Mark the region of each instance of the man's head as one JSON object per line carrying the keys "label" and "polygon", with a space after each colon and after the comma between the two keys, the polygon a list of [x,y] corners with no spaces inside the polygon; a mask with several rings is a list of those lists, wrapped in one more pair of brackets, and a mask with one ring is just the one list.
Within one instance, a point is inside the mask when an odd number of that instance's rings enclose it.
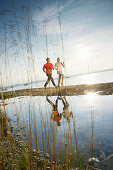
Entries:
{"label": "man's head", "polygon": [[60,62],[60,58],[58,56],[57,61]]}
{"label": "man's head", "polygon": [[50,58],[46,58],[47,63],[50,63]]}
{"label": "man's head", "polygon": [[61,124],[58,120],[57,122],[57,126],[61,126]]}

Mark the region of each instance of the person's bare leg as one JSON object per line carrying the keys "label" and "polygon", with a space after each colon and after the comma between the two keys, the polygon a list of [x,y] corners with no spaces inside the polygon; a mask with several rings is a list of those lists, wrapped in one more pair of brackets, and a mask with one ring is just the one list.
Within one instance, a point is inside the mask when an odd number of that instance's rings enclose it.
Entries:
{"label": "person's bare leg", "polygon": [[62,79],[62,85],[63,87],[64,76],[63,74]]}
{"label": "person's bare leg", "polygon": [[60,86],[61,75],[59,74],[58,86]]}
{"label": "person's bare leg", "polygon": [[49,96],[46,96],[46,100],[52,105],[53,109],[55,105],[54,104],[48,97]]}
{"label": "person's bare leg", "polygon": [[64,99],[67,106],[69,106],[69,103],[67,101],[65,96],[64,95]]}

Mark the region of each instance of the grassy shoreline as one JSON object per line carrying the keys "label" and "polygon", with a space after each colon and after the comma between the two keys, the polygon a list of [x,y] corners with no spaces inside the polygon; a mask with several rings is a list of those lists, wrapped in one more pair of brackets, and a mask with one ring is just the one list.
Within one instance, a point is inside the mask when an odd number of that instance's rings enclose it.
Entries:
{"label": "grassy shoreline", "polygon": [[60,87],[54,88],[56,87],[49,87],[45,90],[44,88],[39,88],[25,89],[13,91],[7,92],[1,92],[0,95],[0,99],[2,99],[2,94],[4,99],[16,97],[21,96],[45,96],[47,95],[52,96],[61,95],[59,94],[68,96],[77,95],[84,95],[91,92],[99,92],[100,95],[113,95],[113,82],[109,82],[111,83],[107,83],[91,84],[74,85]]}
{"label": "grassy shoreline", "polygon": [[[29,136],[30,138],[25,142],[23,138],[23,135],[21,126],[18,126],[18,127],[15,133],[13,132],[13,128],[11,128],[10,121],[13,121],[8,119],[6,114],[0,110],[0,169],[16,169],[35,170],[33,169],[40,170],[48,170],[50,169],[55,170],[76,169],[76,167],[81,169],[81,168],[85,166],[83,163],[84,163],[84,156],[83,154],[79,154],[78,157],[75,152],[72,151],[68,148],[65,154],[63,152],[62,157],[56,156],[56,151],[55,153],[54,149],[49,152],[46,152],[45,147],[44,150],[40,152],[40,151],[37,146],[35,149],[32,146],[32,133],[31,131],[31,136]],[[50,141],[50,145],[55,147],[55,151],[56,149],[56,145]],[[43,142],[47,142],[45,138]],[[54,134],[52,137],[55,138]],[[28,134],[25,135],[28,136]],[[71,145],[67,146],[70,147],[70,146]]]}

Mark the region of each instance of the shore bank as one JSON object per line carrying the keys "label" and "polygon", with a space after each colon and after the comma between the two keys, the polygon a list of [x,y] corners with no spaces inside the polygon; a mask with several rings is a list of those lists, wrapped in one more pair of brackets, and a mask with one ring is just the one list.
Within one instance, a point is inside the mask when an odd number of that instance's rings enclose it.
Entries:
{"label": "shore bank", "polygon": [[0,99],[4,98],[4,99],[16,97],[21,96],[43,96],[50,95],[48,96],[64,95],[68,96],[77,95],[84,95],[91,92],[99,92],[100,95],[112,95],[113,93],[113,82],[108,83],[92,84],[75,85],[74,87],[74,85],[66,86],[61,86],[56,88],[54,87],[49,87],[45,90],[44,88],[40,88],[26,89],[19,90],[6,92],[1,92],[0,95]]}

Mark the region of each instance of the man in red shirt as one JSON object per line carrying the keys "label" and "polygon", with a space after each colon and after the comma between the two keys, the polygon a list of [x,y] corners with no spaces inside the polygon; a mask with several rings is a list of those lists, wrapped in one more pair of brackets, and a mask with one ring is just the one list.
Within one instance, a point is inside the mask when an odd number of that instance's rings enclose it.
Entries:
{"label": "man in red shirt", "polygon": [[60,113],[59,115],[58,106],[58,101],[59,97],[57,97],[55,104],[47,97],[49,96],[46,96],[46,100],[50,103],[52,107],[52,111],[51,118],[53,121],[57,122],[57,125],[60,126],[61,126],[60,120],[62,119],[62,114]]}
{"label": "man in red shirt", "polygon": [[51,63],[50,62],[50,58],[48,58],[46,59],[47,63],[45,65],[44,63],[43,70],[46,74],[46,75],[48,78],[44,86],[46,90],[47,83],[48,84],[50,81],[51,80],[53,85],[56,86],[54,81],[52,77],[52,70],[54,70],[53,64]]}

